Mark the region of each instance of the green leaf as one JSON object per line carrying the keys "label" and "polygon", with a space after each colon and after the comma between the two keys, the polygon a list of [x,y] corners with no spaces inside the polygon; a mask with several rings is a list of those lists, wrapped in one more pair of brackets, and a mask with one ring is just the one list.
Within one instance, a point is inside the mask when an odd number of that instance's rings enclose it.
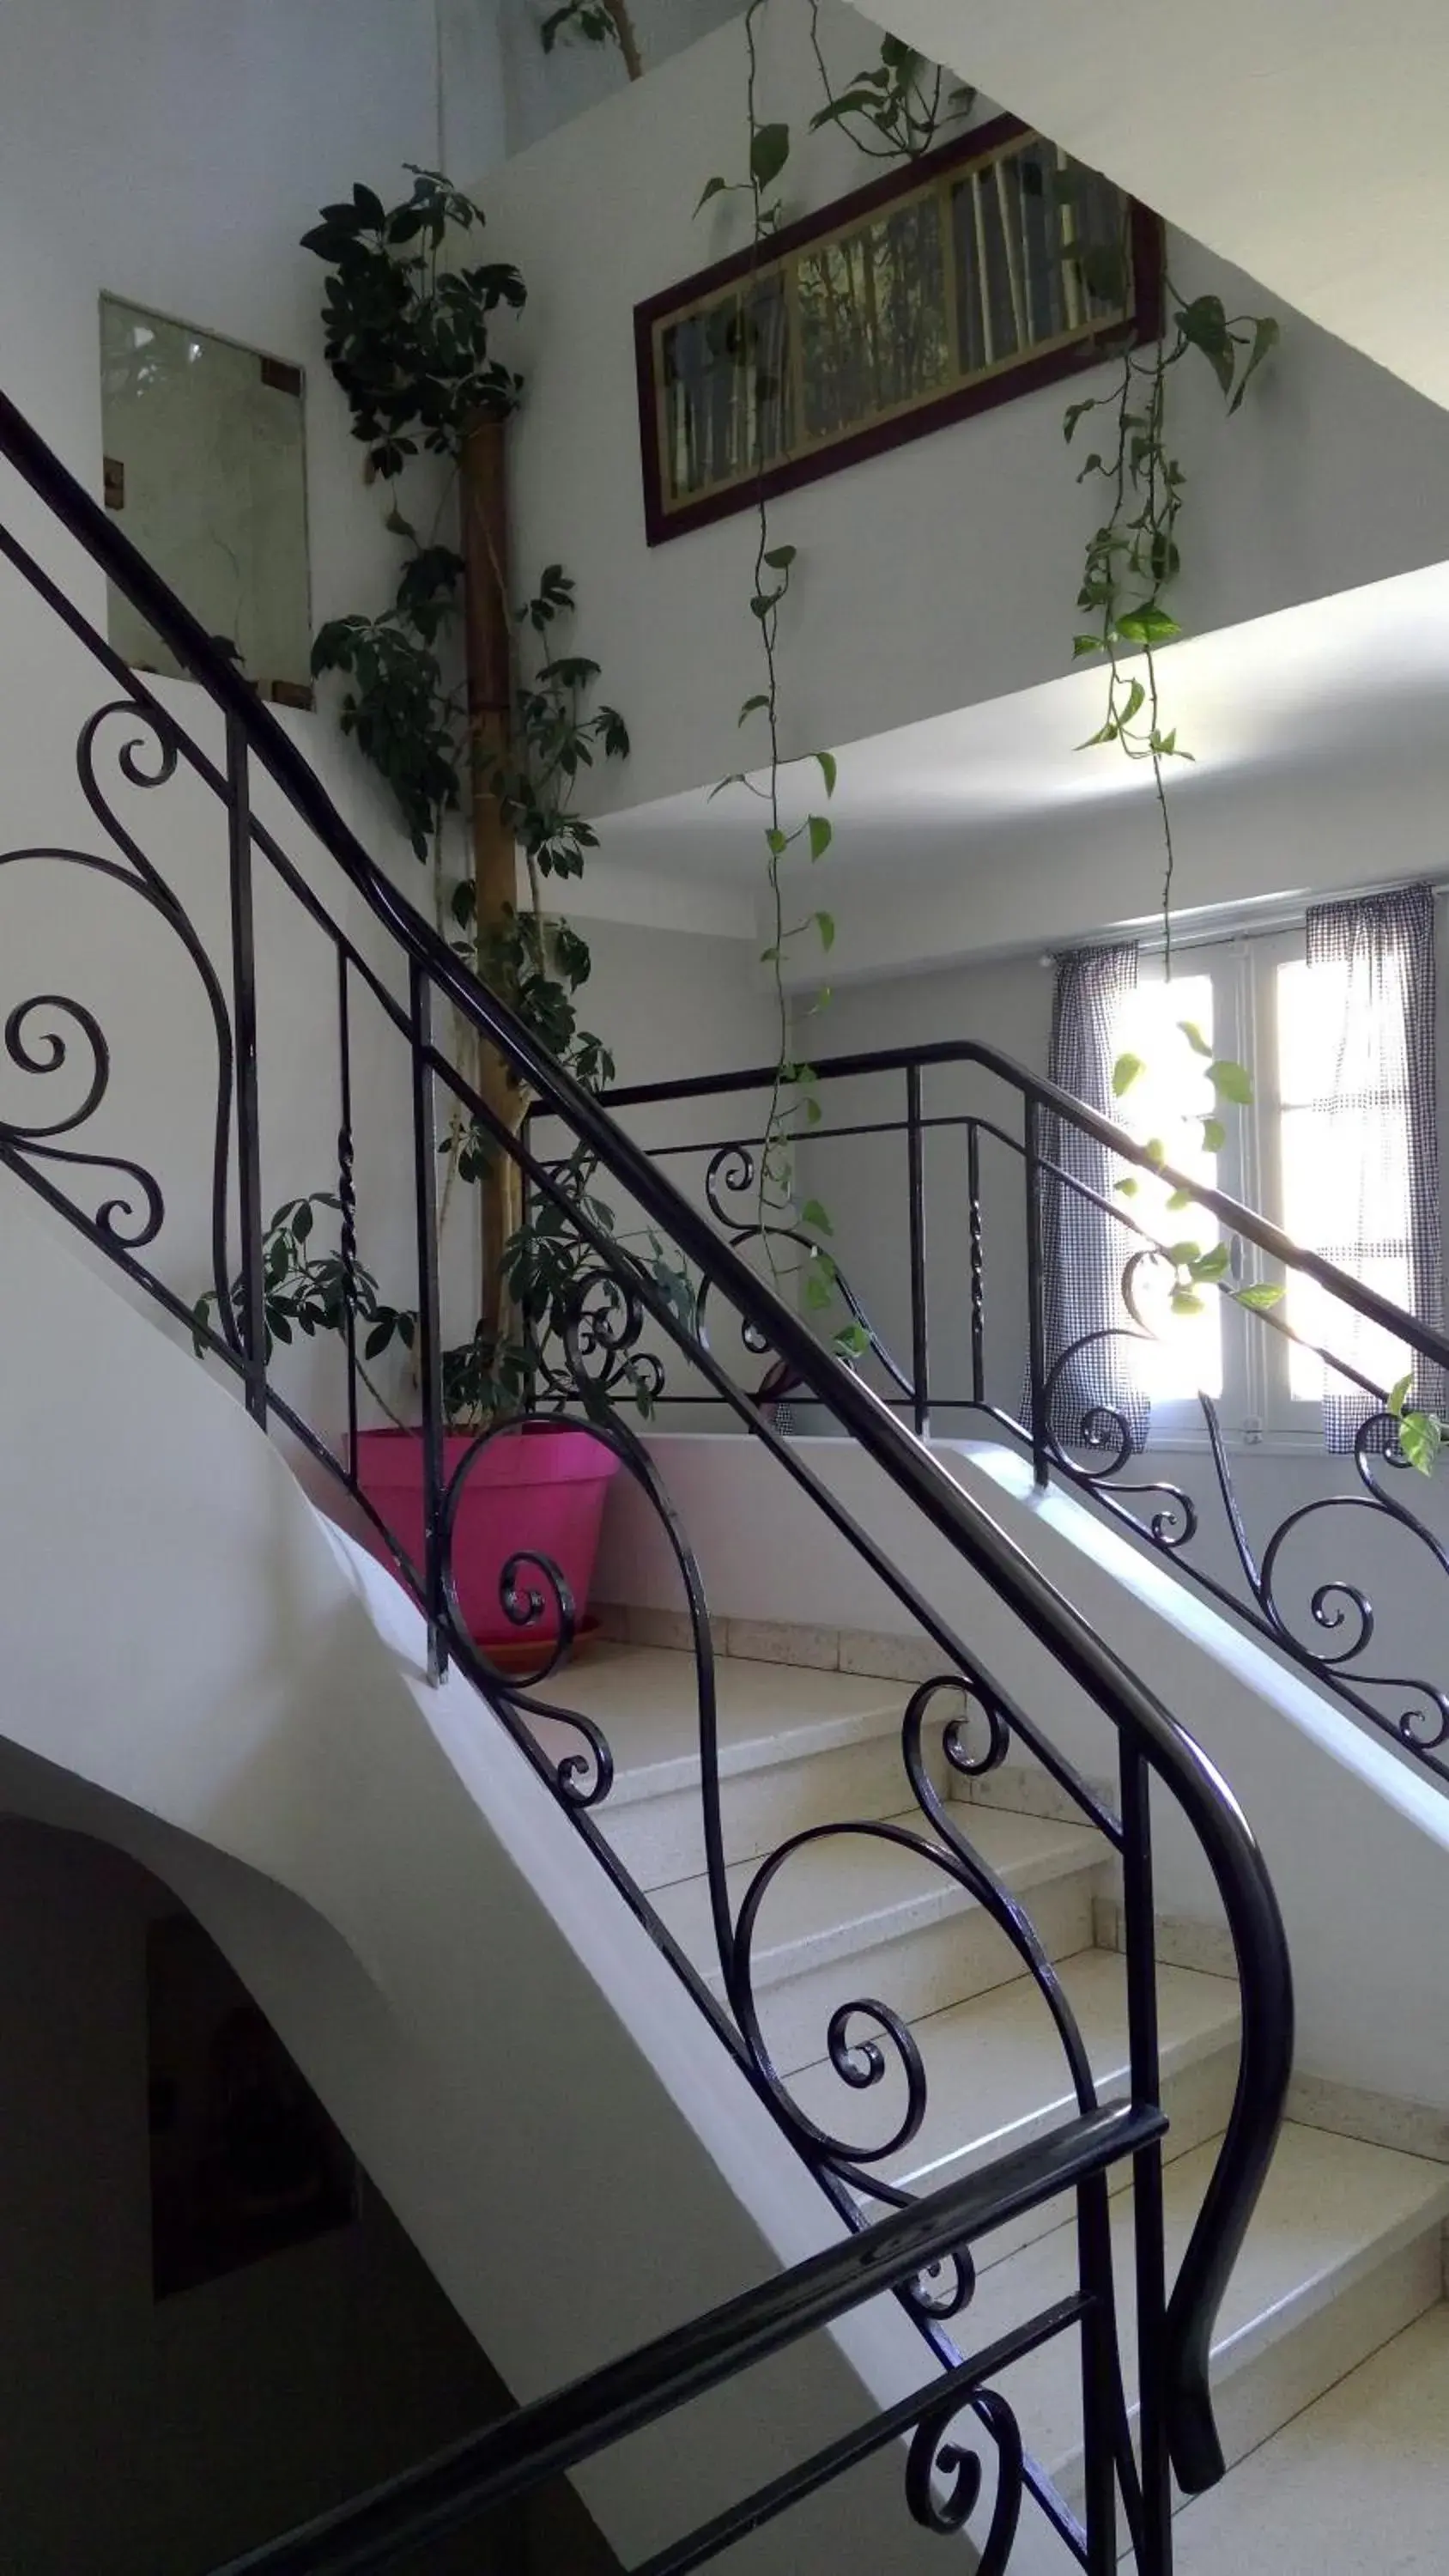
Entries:
{"label": "green leaf", "polygon": [[1166,1160],[1166,1147],[1164,1141],[1156,1136],[1147,1140],[1142,1149],[1147,1160],[1154,1166],[1159,1166]]}
{"label": "green leaf", "polygon": [[1087,634],[1078,634],[1073,640],[1073,657],[1080,658],[1089,654],[1097,653],[1105,649],[1102,636]]}
{"label": "green leaf", "polygon": [[765,836],[768,848],[772,856],[780,858],[788,847],[789,837],[781,828],[772,826],[767,829]]}
{"label": "green leaf", "polygon": [[1171,1192],[1166,1202],[1166,1207],[1169,1212],[1177,1212],[1196,1203],[1194,1193],[1190,1188],[1179,1188]]}
{"label": "green leaf", "polygon": [[833,946],[836,934],[836,925],[832,916],[826,911],[818,910],[813,916],[820,938],[823,949],[828,952]]}
{"label": "green leaf", "polygon": [[1178,1287],[1173,1290],[1170,1302],[1172,1314],[1179,1316],[1188,1316],[1202,1313],[1205,1309],[1205,1301],[1194,1290],[1184,1287]]}
{"label": "green leaf", "polygon": [[1130,1175],[1117,1180],[1113,1185],[1115,1191],[1125,1197],[1131,1197],[1138,1194],[1140,1186],[1138,1179]]}
{"label": "green leaf", "polygon": [[805,1277],[805,1302],[810,1309],[818,1311],[828,1308],[832,1301],[833,1287],[831,1278],[823,1273],[819,1267],[812,1264]]}
{"label": "green leaf", "polygon": [[1212,1053],[1211,1047],[1204,1037],[1197,1023],[1187,1020],[1181,1020],[1177,1025],[1193,1052],[1205,1058],[1210,1058]]}
{"label": "green leaf", "polygon": [[1123,642],[1156,648],[1167,643],[1179,636],[1182,631],[1177,621],[1156,603],[1148,603],[1117,617],[1116,633]]}
{"label": "green leaf", "polygon": [[1246,1067],[1232,1060],[1219,1060],[1208,1064],[1207,1075],[1219,1097],[1238,1105],[1251,1105],[1253,1098],[1252,1078]]}
{"label": "green leaf", "polygon": [[1281,1302],[1285,1294],[1285,1288],[1279,1283],[1257,1282],[1233,1291],[1234,1301],[1250,1311],[1265,1312]]}
{"label": "green leaf", "polygon": [[738,723],[741,727],[750,716],[769,707],[770,699],[768,693],[761,692],[753,695],[744,701],[739,712]]}
{"label": "green leaf", "polygon": [[1194,1278],[1200,1282],[1215,1282],[1223,1277],[1230,1267],[1231,1255],[1229,1247],[1220,1242],[1198,1257],[1191,1266]]}
{"label": "green leaf", "polygon": [[837,780],[838,768],[836,754],[827,750],[819,750],[812,755],[819,766],[824,783],[827,797],[833,796]]}
{"label": "green leaf", "polygon": [[696,215],[717,195],[728,191],[730,185],[721,175],[714,175],[707,181],[698,200],[694,211]]}
{"label": "green leaf", "polygon": [[818,861],[830,847],[834,835],[833,824],[824,816],[810,815],[807,826],[811,861]]}
{"label": "green leaf", "polygon": [[1398,1447],[1409,1466],[1427,1477],[1434,1475],[1443,1443],[1443,1428],[1436,1415],[1426,1412],[1413,1412],[1401,1416],[1398,1433]]}
{"label": "green leaf", "polygon": [[870,1350],[870,1338],[867,1329],[860,1321],[854,1320],[840,1328],[833,1337],[835,1349],[846,1357],[862,1357]]}
{"label": "green leaf", "polygon": [[776,570],[786,570],[796,561],[798,549],[792,544],[783,544],[766,551],[762,557],[763,563]]}
{"label": "green leaf", "polygon": [[1226,1141],[1227,1131],[1224,1121],[1210,1115],[1201,1118],[1204,1152],[1214,1155],[1221,1151]]}
{"label": "green leaf", "polygon": [[768,189],[784,168],[790,154],[790,130],[788,124],[776,122],[757,127],[751,138],[749,162],[751,177],[758,191]]}
{"label": "green leaf", "polygon": [[1195,1263],[1201,1256],[1201,1247],[1194,1239],[1183,1239],[1165,1247],[1169,1259],[1178,1267],[1187,1267]]}
{"label": "green leaf", "polygon": [[1387,1409],[1395,1419],[1402,1417],[1412,1390],[1413,1374],[1411,1370],[1397,1381],[1388,1396]]}
{"label": "green leaf", "polygon": [[833,1223],[822,1203],[817,1198],[810,1198],[800,1211],[800,1223],[828,1236],[834,1233]]}
{"label": "green leaf", "polygon": [[1144,1059],[1130,1052],[1125,1052],[1116,1059],[1112,1075],[1112,1088],[1114,1097],[1121,1099],[1145,1071]]}
{"label": "green leaf", "polygon": [[1098,731],[1076,746],[1079,750],[1115,742],[1119,737],[1120,729],[1118,722],[1110,717]]}
{"label": "green leaf", "polygon": [[1274,317],[1259,317],[1255,323],[1253,343],[1248,358],[1229,405],[1230,415],[1239,409],[1249,382],[1265,358],[1278,344],[1281,338],[1281,326]]}

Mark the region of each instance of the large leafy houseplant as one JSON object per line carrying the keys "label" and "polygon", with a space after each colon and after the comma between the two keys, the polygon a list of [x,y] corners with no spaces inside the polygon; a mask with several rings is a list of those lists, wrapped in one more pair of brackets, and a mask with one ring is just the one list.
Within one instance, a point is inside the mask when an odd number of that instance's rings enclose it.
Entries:
{"label": "large leafy houseplant", "polygon": [[[386,490],[386,525],[402,551],[394,597],[379,614],[334,617],[315,638],[313,671],[341,680],[339,723],[387,787],[414,855],[428,868],[437,927],[553,1058],[591,1091],[613,1076],[604,1042],[581,1023],[576,998],[591,969],[586,940],[544,903],[548,881],[579,876],[596,834],[575,808],[579,786],[595,764],[628,755],[624,719],[596,699],[597,663],[565,646],[574,588],[562,566],[550,564],[521,608],[509,589],[503,435],[522,384],[490,347],[495,318],[523,306],[525,286],[513,266],[473,258],[482,212],[439,173],[413,169],[411,194],[390,208],[365,185],[326,208],[303,244],[326,265],[326,357],[347,398],[369,476]],[[522,1205],[516,1166],[497,1135],[455,1110],[445,1138],[444,1224],[460,1184],[481,1199],[483,1294],[474,1331],[442,1356],[444,1407],[456,1457],[489,1429],[528,1418],[595,1257],[571,1220],[576,1210],[613,1236],[614,1216],[594,1190],[594,1159],[580,1144],[554,1169],[558,1193]],[[384,1358],[416,1351],[418,1314],[388,1302],[352,1242],[349,1214],[336,1193],[315,1191],[276,1210],[263,1242],[263,1317],[267,1346],[333,1333],[351,1340],[363,1380],[394,1429],[361,1435],[358,1475],[369,1486],[364,1446],[406,1441],[417,1508],[383,1513],[395,1535],[417,1544],[422,1526],[420,1443],[402,1421],[408,1402],[382,1383]],[[477,1082],[496,1131],[516,1135],[529,1108],[529,1094],[502,1059],[455,1027],[458,1068]],[[620,1260],[648,1270],[681,1314],[693,1310],[688,1283],[654,1236],[620,1247]],[[421,458],[437,458],[446,472],[424,533],[400,505],[398,486]],[[621,1352],[616,1382],[647,1410],[657,1375],[641,1356]],[[613,1458],[587,1443],[600,1498]],[[512,1441],[495,1448],[479,1487],[493,1482]],[[504,1553],[532,1539],[509,1518]],[[540,1443],[532,1442],[523,1481],[537,1484]],[[520,855],[528,898],[517,899]]]}

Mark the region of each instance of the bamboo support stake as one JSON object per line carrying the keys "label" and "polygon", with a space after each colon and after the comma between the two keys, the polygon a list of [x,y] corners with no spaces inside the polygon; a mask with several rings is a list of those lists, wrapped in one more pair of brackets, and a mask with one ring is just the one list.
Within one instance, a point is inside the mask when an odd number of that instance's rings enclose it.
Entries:
{"label": "bamboo support stake", "polygon": [[[505,421],[486,417],[475,421],[463,445],[460,481],[470,759],[470,812],[480,964],[486,957],[486,939],[517,906],[517,859],[513,833],[504,821],[493,779],[494,764],[509,757],[512,728],[512,647],[509,600]],[[513,1327],[499,1272],[500,1254],[522,1219],[522,1177],[517,1165],[503,1152],[491,1149],[482,1185],[482,1317],[486,1332],[507,1337]],[[484,1101],[512,1134],[520,1127],[528,1102],[502,1057],[486,1044],[480,1048],[479,1081]]]}

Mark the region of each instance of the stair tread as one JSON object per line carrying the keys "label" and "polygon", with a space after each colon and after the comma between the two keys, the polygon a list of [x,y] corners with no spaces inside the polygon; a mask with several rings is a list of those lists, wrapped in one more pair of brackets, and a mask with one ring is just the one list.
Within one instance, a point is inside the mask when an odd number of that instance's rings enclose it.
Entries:
{"label": "stair tread", "polygon": [[[764,1992],[783,1977],[845,1958],[978,1903],[934,1865],[877,1834],[840,1831],[799,1848],[785,1865],[764,1899],[753,1949],[757,1991]],[[1100,1837],[1089,1828],[986,1808],[971,1808],[960,1820],[975,1848],[1015,1891],[1025,1891],[1104,1862],[1109,1857]],[[691,1959],[718,1982],[707,1881],[702,1875],[658,1891],[653,1902]],[[761,1864],[751,1860],[730,1867],[725,1880],[735,1912]],[[902,1829],[931,1834],[918,1810],[887,1820]]]}
{"label": "stair tread", "polygon": [[[1035,1986],[1022,1977],[913,2024],[927,2076],[928,2105],[920,2134],[881,2168],[888,2178],[925,2190],[987,2155],[1002,2152],[1073,2115],[1076,2107],[1060,2042]],[[1107,2096],[1125,2089],[1128,2063],[1124,1961],[1114,1952],[1084,1950],[1057,1964],[1061,1983],[1078,2019],[1097,2083]],[[1233,1981],[1192,1970],[1158,1969],[1161,2054],[1165,2074],[1187,2066],[1231,2043],[1239,2026],[1238,1989]],[[837,2133],[866,2143],[890,2132],[890,2110],[904,2103],[904,2084],[894,2075],[868,2093],[851,2094],[825,2061],[790,2079],[792,2096],[806,2112]]]}
{"label": "stair tread", "polygon": [[1320,2576],[1361,2576],[1371,2568],[1387,2576],[1430,2576],[1444,2564],[1449,2475],[1444,2452],[1444,2424],[1449,2411],[1449,2306],[1440,2303],[1380,2348],[1236,2467],[1217,2489],[1186,2504],[1174,2529],[1177,2576],[1218,2576],[1228,2567],[1238,2576],[1289,2576],[1310,2567]]}
{"label": "stair tread", "polygon": [[[1328,2301],[1366,2268],[1449,2216],[1449,2166],[1291,2123],[1284,2130],[1245,2244],[1227,2289],[1213,2343],[1215,2377],[1219,2382]],[[1072,2295],[1077,2285],[1077,2230],[1064,2223],[982,2272],[963,2330],[974,2347],[1052,2300]],[[1002,2375],[1001,2386],[1020,2414],[1028,2444],[1049,2469],[1059,2474],[1081,2448],[1079,2350],[1075,2337],[1062,2337]],[[1176,2273],[1218,2153],[1214,2141],[1169,2164],[1164,2175],[1164,2216],[1169,2282]],[[1131,2396],[1136,2393],[1131,2195],[1113,2202],[1112,2227],[1122,2353]]]}
{"label": "stair tread", "polygon": [[[608,1738],[617,1770],[606,1811],[687,1786],[699,1780],[697,1673],[692,1655],[673,1649],[599,1646],[544,1686],[543,1696],[595,1718]],[[715,1665],[722,1776],[757,1770],[899,1730],[910,1685],[828,1670],[720,1656]],[[574,1750],[576,1741],[562,1725],[536,1720],[538,1739],[550,1753]]]}

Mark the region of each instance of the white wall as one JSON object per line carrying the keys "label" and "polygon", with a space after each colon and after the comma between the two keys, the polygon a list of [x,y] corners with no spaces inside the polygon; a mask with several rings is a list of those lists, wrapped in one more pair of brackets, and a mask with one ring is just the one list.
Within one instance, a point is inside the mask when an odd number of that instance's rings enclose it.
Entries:
{"label": "white wall", "polygon": [[[620,92],[492,177],[484,189],[502,247],[528,264],[533,294],[523,333],[531,389],[515,451],[521,550],[558,553],[576,573],[636,735],[631,774],[608,787],[615,807],[703,784],[738,766],[737,707],[759,681],[748,600],[753,534],[742,516],[649,550],[644,543],[632,322],[635,303],[739,245],[741,217],[729,198],[691,217],[704,180],[740,162],[745,72],[737,22],[667,62],[636,93]],[[1023,399],[806,488],[778,506],[773,530],[800,547],[796,597],[782,623],[786,750],[836,745],[1044,681],[1068,665],[1076,566],[1096,508],[1063,449],[1061,387]],[[1449,486],[1449,432],[1435,409],[1306,322],[1286,313],[1286,345],[1244,419],[1227,425],[1207,370],[1180,388],[1181,452],[1192,460],[1191,512],[1213,541],[1193,555],[1180,601],[1185,625],[1199,633],[1433,559]],[[768,11],[762,21],[761,113],[804,126],[818,99],[803,8]],[[828,134],[798,146],[785,198],[792,213],[819,205],[871,175],[848,140]],[[1264,302],[1249,282],[1174,240],[1172,263],[1184,292],[1218,288],[1236,311]],[[829,9],[824,22],[835,65],[847,70],[872,52],[872,32],[853,10]],[[581,261],[578,248],[607,204],[607,258]]]}
{"label": "white wall", "polygon": [[[0,2031],[8,2073],[0,2119],[0,2183],[9,2219],[9,2248],[0,2290],[0,2466],[9,2557],[30,2576],[67,2576],[104,2565],[108,2576],[194,2576],[408,2465],[507,2409],[508,2395],[371,2184],[352,2225],[159,2302],[152,2291],[147,2118],[146,1941],[151,1922],[177,1912],[176,1898],[132,1860],[102,1842],[0,1816]],[[519,2576],[518,2532],[483,2541],[486,2576]],[[478,2542],[425,2560],[439,2570],[479,2566]]]}
{"label": "white wall", "polygon": [[[17,1208],[0,1235],[0,1303],[27,1370],[6,1380],[0,1459],[0,1631],[6,1640],[0,1735],[168,1829],[158,1867],[226,1950],[512,2390],[525,2401],[835,2239],[830,2208],[627,1906],[580,1849],[574,1828],[466,1682],[427,1687],[420,1623],[392,1578],[317,1522],[277,1454],[215,1387]],[[891,2301],[581,2477],[580,2487],[610,2541],[629,2564],[920,2378],[920,2339]],[[934,2545],[904,2521],[896,2465],[883,2461],[757,2544],[758,2576],[788,2576],[813,2551],[847,2571],[934,2564]]]}
{"label": "white wall", "polygon": [[[627,77],[618,50],[572,41],[557,45],[552,55],[544,55],[539,30],[553,0],[503,0],[501,29],[510,151],[520,152],[623,86]],[[631,16],[647,74],[675,53],[697,42],[738,11],[739,0],[631,0]],[[487,7],[487,0],[451,0],[459,15]]]}
{"label": "white wall", "polygon": [[[0,200],[7,251],[0,278],[4,388],[94,493],[101,474],[97,300],[102,289],[237,338],[306,369],[313,619],[382,604],[396,570],[380,493],[366,489],[342,398],[322,360],[320,265],[296,245],[319,204],[363,175],[383,189],[407,187],[403,162],[435,160],[435,81],[431,0],[318,0],[302,12],[272,0],[238,11],[219,0],[147,0],[121,11],[94,0],[61,12],[23,0],[6,13],[0,112]],[[147,1164],[167,1196],[167,1223],[151,1258],[187,1302],[205,1285],[217,1050],[198,984],[170,933],[133,896],[76,869],[37,862],[0,875],[4,1009],[37,990],[72,995],[95,1011],[112,1048],[109,1098],[84,1140]],[[0,587],[0,847],[58,844],[119,857],[75,783],[76,733],[117,687],[7,568]],[[333,968],[327,946],[260,870],[257,896],[266,1212],[284,1196],[336,1184],[337,1087]],[[125,728],[112,723],[99,744],[98,774],[126,824],[174,887],[215,959],[228,960],[225,813],[184,778],[145,794],[124,785],[116,761]],[[364,1005],[357,1023],[359,1107],[380,1129],[360,1172],[367,1257],[386,1270],[405,1254],[409,1225],[389,1169],[406,1112],[401,1056]],[[343,750],[331,710],[284,718],[371,849],[417,896],[425,884],[359,765]],[[0,506],[104,633],[102,590],[88,562],[37,515],[6,472]],[[377,947],[327,863],[263,790],[257,806],[367,948]],[[79,1101],[69,1072],[47,1085],[6,1065],[0,1075],[0,1117],[39,1120]],[[214,756],[220,735],[196,689],[177,683],[160,693]],[[483,127],[474,111],[464,134],[479,149]]]}
{"label": "white wall", "polygon": [[[1013,950],[1076,945],[1116,928],[1150,935],[1159,923],[1164,850],[1149,783],[1139,773],[1117,793],[970,839],[911,835],[908,875],[897,866],[903,846],[878,832],[844,828],[820,879],[838,928],[829,968],[837,997],[828,1044],[847,1015],[846,988],[867,978],[919,976],[923,968],[1009,957]],[[1343,750],[1211,777],[1180,767],[1170,779],[1176,860],[1175,909],[1180,922],[1211,931],[1213,908],[1350,893],[1416,876],[1442,878],[1449,759],[1428,724],[1399,739],[1396,714],[1386,712],[1387,737],[1365,746],[1347,718]],[[802,941],[787,962],[788,979],[808,989],[820,970]],[[1113,759],[1106,749],[1082,758]]]}
{"label": "white wall", "polygon": [[[1449,394],[1442,344],[1422,323],[1438,279],[1433,246],[1444,212],[1442,159],[1417,110],[1422,97],[1441,90],[1448,66],[1445,20],[1436,0],[1405,0],[1371,19],[1304,0],[1280,0],[1266,13],[1249,0],[1147,17],[1135,0],[1115,0],[1087,16],[1060,0],[894,0],[888,14],[896,33],[991,87],[1093,164],[1140,185],[1151,200],[1231,258],[1243,261],[1348,341],[1445,402]],[[1348,99],[1356,185],[1343,186]]]}
{"label": "white wall", "polygon": [[[322,360],[321,266],[297,245],[320,204],[363,176],[385,193],[407,188],[405,161],[436,162],[439,101],[432,0],[319,0],[300,13],[276,0],[235,8],[152,0],[126,12],[91,3],[63,14],[20,0],[6,19],[0,113],[0,206],[9,253],[0,271],[3,385],[94,492],[101,468],[97,297],[105,289],[272,352],[306,369],[313,621],[382,603],[396,574],[396,544],[381,527],[389,495],[366,485],[344,403]],[[94,1013],[110,1046],[107,1098],[73,1143],[144,1164],[165,1196],[165,1224],[147,1258],[187,1305],[211,1280],[209,1228],[218,1067],[215,1034],[194,967],[156,914],[112,881],[51,860],[0,869],[0,1015],[33,992],[71,996]],[[339,1096],[334,963],[328,943],[257,863],[257,925],[264,1214],[299,1193],[336,1188]],[[7,567],[0,578],[0,849],[65,847],[120,858],[76,783],[75,737],[116,686]],[[406,1054],[373,1003],[352,992],[360,1253],[394,1303],[416,1302]],[[97,776],[120,821],[177,892],[230,989],[225,811],[184,774],[148,793],[125,783],[117,762],[129,725],[113,720],[98,741]],[[618,946],[629,973],[596,980],[590,1006],[627,1061],[643,1028],[669,1029],[669,1067],[684,1062],[708,1012],[723,1056],[757,1049],[738,942],[692,982],[670,950],[651,969],[647,924]],[[493,0],[450,0],[443,16],[443,144],[456,169],[502,153],[504,99]],[[318,713],[283,718],[372,852],[424,904],[428,880],[403,845],[383,797],[338,735],[331,689]],[[256,803],[316,889],[397,991],[398,964],[333,867],[262,783]],[[36,1124],[78,1107],[90,1067],[75,1025],[51,1013],[42,1028],[71,1039],[70,1063],[48,1080],[0,1062],[0,1119]],[[92,569],[1,474],[0,504],[104,633],[104,599]],[[339,1425],[344,1399],[337,1352],[312,1348],[279,1358],[279,1384],[325,1428]],[[448,1234],[460,1333],[475,1315],[474,1228],[462,1204]],[[158,694],[216,760],[221,732],[197,689],[162,682]],[[92,1214],[115,1185],[106,1171],[71,1175]],[[538,51],[534,12],[516,9],[511,39]],[[735,987],[743,1016],[738,1039],[725,1033]],[[543,67],[566,80],[571,55]]]}

